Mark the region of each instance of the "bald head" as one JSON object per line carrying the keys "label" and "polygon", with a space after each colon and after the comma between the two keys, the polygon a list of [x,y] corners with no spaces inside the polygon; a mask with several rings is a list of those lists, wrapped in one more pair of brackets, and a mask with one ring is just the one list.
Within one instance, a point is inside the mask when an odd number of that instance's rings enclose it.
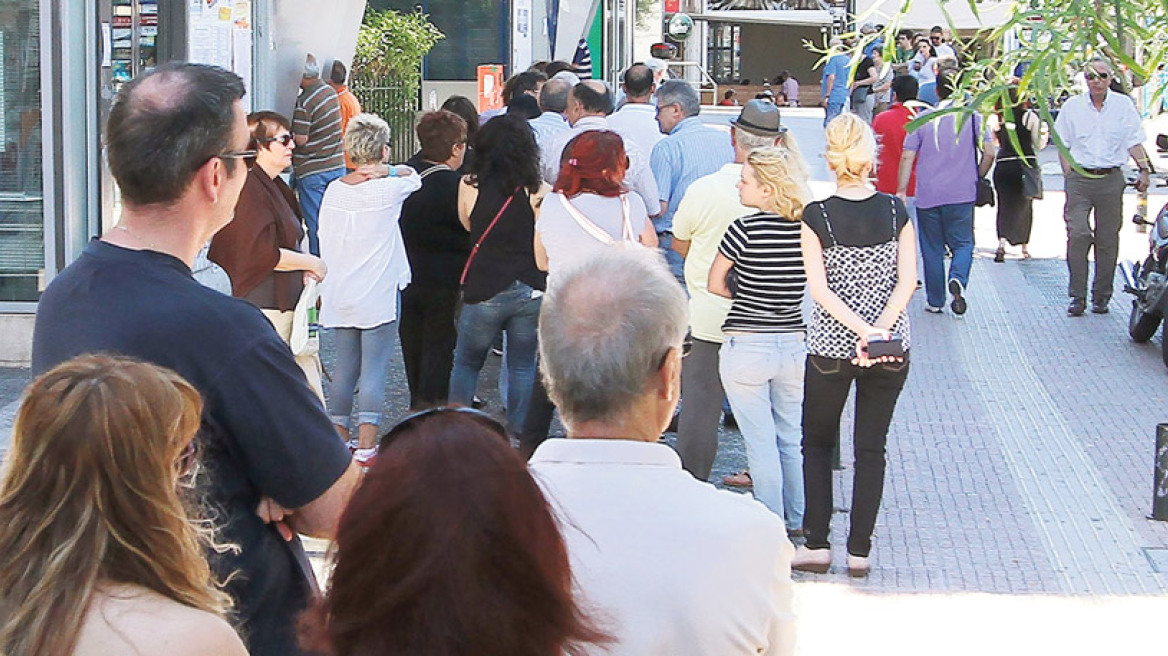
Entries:
{"label": "bald head", "polygon": [[611,248],[563,272],[544,299],[539,325],[541,365],[549,393],[569,427],[583,422],[616,419],[648,392],[650,381],[671,349],[680,348],[688,324],[687,299],[657,250],[642,248]]}
{"label": "bald head", "polygon": [[548,112],[562,113],[566,110],[568,97],[573,85],[563,79],[557,78],[552,78],[545,83],[541,89],[539,95],[539,103],[541,111]]}
{"label": "bald head", "polygon": [[573,98],[578,101],[585,115],[607,115],[613,111],[613,99],[607,85],[602,80],[584,80],[572,89]]}
{"label": "bald head", "polygon": [[629,67],[625,72],[623,78],[623,87],[630,102],[646,102],[653,93],[655,86],[654,71],[644,64],[638,63]]}
{"label": "bald head", "polygon": [[[181,197],[202,165],[212,158],[226,154],[241,147],[233,142],[242,111],[236,105],[246,92],[241,78],[233,73],[214,66],[185,63],[172,63],[163,65],[125,85],[116,96],[107,124],[106,141],[109,166],[127,204],[137,206],[173,203]],[[229,169],[243,165],[232,158],[223,160]]]}

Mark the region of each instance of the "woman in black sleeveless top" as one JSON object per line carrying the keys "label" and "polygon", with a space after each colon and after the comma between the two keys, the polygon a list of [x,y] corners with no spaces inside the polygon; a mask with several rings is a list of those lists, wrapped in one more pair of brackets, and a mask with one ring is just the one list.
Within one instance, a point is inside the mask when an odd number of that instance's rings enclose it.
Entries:
{"label": "woman in black sleeveless top", "polygon": [[[1023,189],[1023,178],[1029,168],[1032,174],[1038,163],[1035,152],[1045,146],[1041,131],[1041,120],[1036,112],[1018,101],[1016,89],[1010,88],[1011,107],[1001,108],[996,116],[995,136],[998,144],[998,149],[993,177],[998,199],[997,212],[997,232],[999,243],[994,262],[1004,262],[1007,241],[1010,245],[1021,245],[1023,259],[1030,257],[1027,247],[1031,233],[1033,215],[1032,210],[1032,199],[1025,196]],[[1010,131],[1015,131],[1020,151],[1015,146],[1010,136]]]}
{"label": "woman in black sleeveless top", "polygon": [[537,268],[534,253],[535,210],[542,195],[538,150],[527,122],[512,116],[499,116],[482,125],[475,138],[476,161],[459,187],[459,217],[469,232],[474,246],[464,274],[463,301],[450,384],[450,402],[468,406],[472,403],[479,373],[495,338],[502,330],[506,335],[507,428],[517,434],[522,427],[536,373],[537,328],[540,305],[546,285],[546,274]]}

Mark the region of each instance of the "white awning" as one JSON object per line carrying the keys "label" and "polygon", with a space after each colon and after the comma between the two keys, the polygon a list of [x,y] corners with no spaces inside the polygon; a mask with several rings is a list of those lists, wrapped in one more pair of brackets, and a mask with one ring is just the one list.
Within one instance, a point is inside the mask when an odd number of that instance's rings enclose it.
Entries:
{"label": "white awning", "polygon": [[831,14],[827,11],[819,10],[714,10],[691,15],[692,19],[710,22],[726,22],[742,24],[755,24],[801,26],[830,26],[833,22]]}

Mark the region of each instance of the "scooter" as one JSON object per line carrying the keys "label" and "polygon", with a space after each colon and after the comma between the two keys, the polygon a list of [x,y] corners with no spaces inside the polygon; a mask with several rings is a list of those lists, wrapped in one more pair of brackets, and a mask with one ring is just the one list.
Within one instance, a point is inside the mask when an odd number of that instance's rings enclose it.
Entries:
{"label": "scooter", "polygon": [[[1120,269],[1125,281],[1124,292],[1134,295],[1128,328],[1130,338],[1137,343],[1145,343],[1153,337],[1168,312],[1168,205],[1164,205],[1153,222],[1149,221],[1139,212],[1133,218],[1133,224],[1149,227],[1149,254],[1143,263],[1125,262],[1121,264]],[[1168,334],[1162,341],[1162,361],[1168,367]]]}

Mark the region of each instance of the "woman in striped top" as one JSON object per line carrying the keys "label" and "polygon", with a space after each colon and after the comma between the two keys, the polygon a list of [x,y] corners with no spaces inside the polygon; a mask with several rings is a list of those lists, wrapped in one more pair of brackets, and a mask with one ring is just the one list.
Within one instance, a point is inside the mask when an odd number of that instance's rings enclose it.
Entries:
{"label": "woman in striped top", "polygon": [[[725,338],[719,353],[719,374],[744,439],[755,497],[784,520],[790,534],[801,533],[804,510],[801,440],[803,382],[806,353],[801,308],[806,280],[800,246],[802,209],[808,198],[806,166],[787,134],[781,146],[754,149],[744,163],[738,185],[741,204],[761,210],[757,213],[737,219],[726,231],[709,274],[708,289],[715,294],[734,299],[723,328]],[[733,270],[738,285],[733,295],[725,278]]]}

